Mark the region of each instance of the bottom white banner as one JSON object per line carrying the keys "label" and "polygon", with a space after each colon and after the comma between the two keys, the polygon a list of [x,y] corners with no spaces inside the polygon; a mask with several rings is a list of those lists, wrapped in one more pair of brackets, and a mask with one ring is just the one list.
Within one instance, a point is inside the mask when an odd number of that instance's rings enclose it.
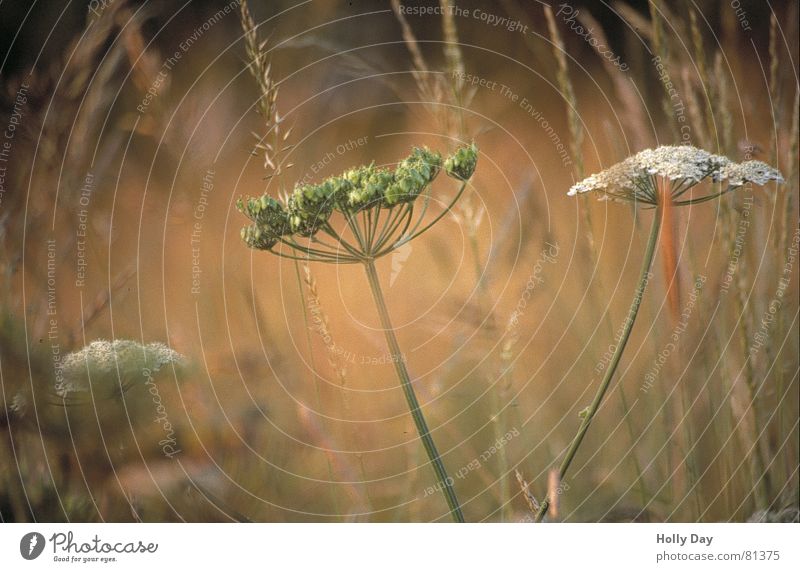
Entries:
{"label": "bottom white banner", "polygon": [[697,569],[702,570],[798,570],[798,524],[396,524],[32,524],[0,524],[0,561],[4,570],[167,570],[180,566],[224,567],[257,567],[262,570],[389,571],[429,570],[435,567],[452,570],[496,569],[505,565],[517,570],[573,569],[601,565],[619,570]]}

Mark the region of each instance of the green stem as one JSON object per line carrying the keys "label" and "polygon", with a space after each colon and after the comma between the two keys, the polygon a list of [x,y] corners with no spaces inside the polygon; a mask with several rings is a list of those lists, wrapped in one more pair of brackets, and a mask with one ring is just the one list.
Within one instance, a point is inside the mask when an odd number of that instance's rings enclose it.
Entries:
{"label": "green stem", "polygon": [[[649,277],[650,268],[654,257],[663,213],[659,205],[655,211],[649,238],[641,269],[638,285],[619,342],[610,362],[605,375],[575,437],[571,443],[566,455],[559,469],[559,481],[563,481],[581,443],[610,385],[627,343],[634,324]],[[536,521],[541,522],[546,514],[550,503],[549,499],[544,499],[536,516]]]}
{"label": "green stem", "polygon": [[449,477],[433,440],[418,401],[394,332],[380,284],[379,278],[373,260],[363,262],[380,318],[393,362],[418,433],[422,441],[450,510],[451,517],[456,522],[464,522],[464,518],[453,487],[453,479]]}

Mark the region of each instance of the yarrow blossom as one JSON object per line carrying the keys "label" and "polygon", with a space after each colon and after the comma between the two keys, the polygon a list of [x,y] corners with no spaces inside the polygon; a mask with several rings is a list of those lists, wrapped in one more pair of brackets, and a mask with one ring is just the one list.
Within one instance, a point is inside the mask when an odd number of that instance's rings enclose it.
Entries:
{"label": "yarrow blossom", "polygon": [[[681,206],[693,204],[714,198],[740,187],[749,182],[759,185],[764,185],[771,181],[783,182],[783,177],[779,171],[760,161],[747,161],[743,163],[736,163],[723,156],[715,155],[694,147],[685,146],[663,146],[642,151],[599,173],[592,175],[572,186],[567,195],[574,196],[589,192],[599,192],[602,200],[630,201],[656,206],[659,200],[658,193],[659,179],[665,183],[664,188],[668,188],[673,205]],[[676,200],[682,195],[706,179],[716,182],[727,182],[726,188],[718,193],[686,200]]]}

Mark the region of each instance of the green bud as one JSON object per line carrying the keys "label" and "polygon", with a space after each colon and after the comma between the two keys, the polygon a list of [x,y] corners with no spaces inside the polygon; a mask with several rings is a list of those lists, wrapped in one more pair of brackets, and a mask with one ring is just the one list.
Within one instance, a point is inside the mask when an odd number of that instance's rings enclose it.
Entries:
{"label": "green bud", "polygon": [[426,148],[415,148],[410,155],[399,164],[394,173],[394,180],[385,190],[384,203],[388,206],[393,206],[402,203],[413,202],[435,178],[438,174],[441,167],[441,155],[436,152],[432,152]]}
{"label": "green bud", "polygon": [[290,230],[288,224],[288,214],[285,208],[280,202],[265,194],[261,197],[257,199],[249,199],[244,212],[251,220],[260,226],[266,227],[272,230],[278,236],[289,234]]}
{"label": "green bud", "polygon": [[296,187],[288,202],[288,211],[290,227],[292,231],[302,236],[312,236],[318,231],[320,226],[328,220],[333,210],[334,202],[331,185],[321,184],[319,185],[303,185]]}
{"label": "green bud", "polygon": [[448,176],[464,181],[469,180],[472,176],[476,167],[478,155],[478,150],[476,145],[473,143],[468,146],[461,147],[445,161],[444,166]]}
{"label": "green bud", "polygon": [[345,173],[343,177],[349,185],[345,207],[347,210],[356,212],[380,204],[388,187],[392,182],[393,174],[385,169],[378,168],[372,165],[355,168]]}
{"label": "green bud", "polygon": [[248,217],[255,224],[242,228],[241,237],[249,247],[261,249],[269,249],[276,243],[279,237],[291,233],[288,213],[281,203],[265,194],[258,198],[248,198],[244,201],[240,198],[236,202],[237,209]]}
{"label": "green bud", "polygon": [[347,210],[347,204],[349,192],[352,188],[352,184],[343,176],[327,178],[321,185],[325,187],[324,191],[331,199],[334,208],[341,211]]}
{"label": "green bud", "polygon": [[267,250],[273,247],[278,241],[278,236],[269,229],[255,224],[253,224],[242,228],[240,234],[243,241],[251,248],[262,250]]}

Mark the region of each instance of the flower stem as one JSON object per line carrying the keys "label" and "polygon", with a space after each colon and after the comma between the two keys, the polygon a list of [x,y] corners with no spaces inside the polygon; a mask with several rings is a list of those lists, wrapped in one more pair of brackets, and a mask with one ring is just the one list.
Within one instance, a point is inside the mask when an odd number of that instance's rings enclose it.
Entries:
{"label": "flower stem", "polygon": [[422,441],[448,505],[452,519],[456,522],[464,522],[464,518],[453,487],[453,479],[449,477],[433,440],[419,404],[393,329],[380,284],[378,275],[373,260],[363,262],[384,331],[394,365],[418,433]]}
{"label": "flower stem", "polygon": [[[643,294],[649,279],[650,269],[655,254],[662,217],[662,207],[658,206],[655,210],[649,238],[641,269],[639,282],[626,320],[624,324],[622,334],[616,349],[612,357],[605,375],[586,414],[583,419],[579,429],[572,441],[559,470],[559,481],[563,481],[581,443],[610,385],[627,343],[638,312]],[[536,521],[541,522],[548,511],[550,500],[544,499],[536,516]]]}

